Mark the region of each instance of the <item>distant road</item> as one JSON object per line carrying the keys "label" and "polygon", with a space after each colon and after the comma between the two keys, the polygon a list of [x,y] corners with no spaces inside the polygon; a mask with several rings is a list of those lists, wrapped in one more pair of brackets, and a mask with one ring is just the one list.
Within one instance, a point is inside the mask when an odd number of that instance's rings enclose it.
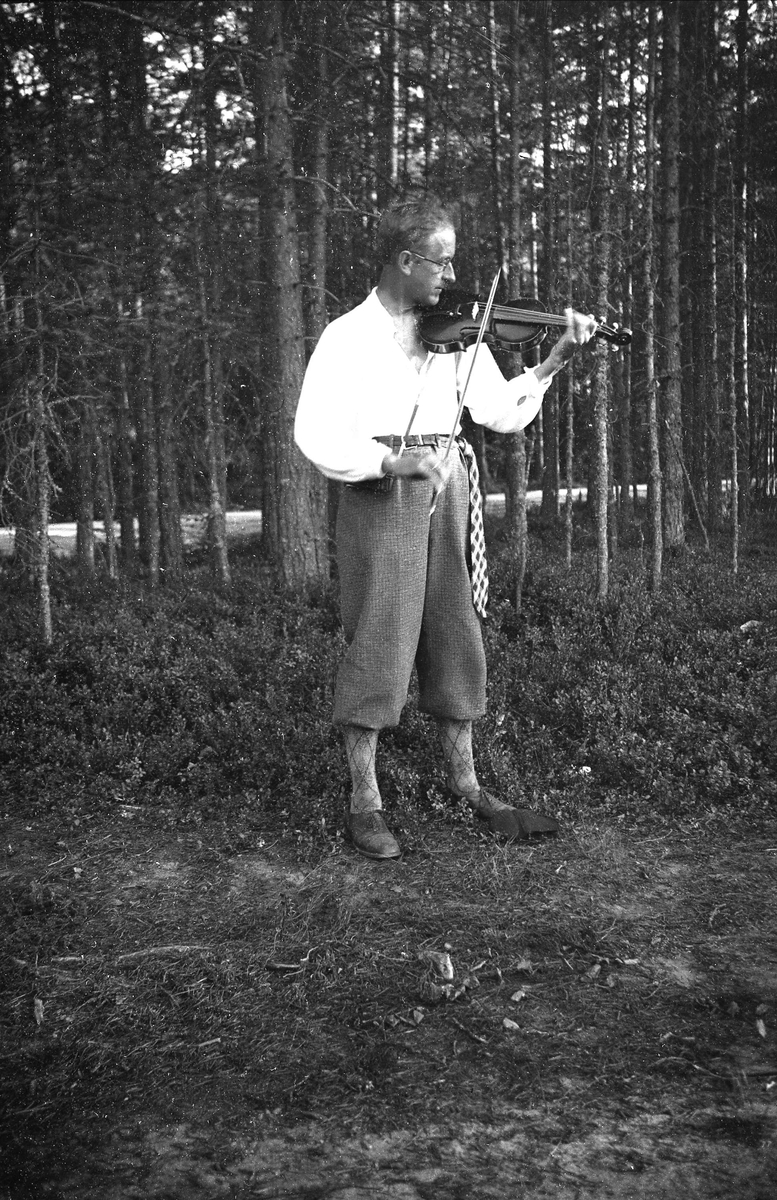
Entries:
{"label": "distant road", "polygon": [[[260,534],[262,523],[261,510],[241,512],[231,512],[227,514],[227,534],[230,542],[240,542]],[[49,525],[49,535],[52,551],[55,556],[68,558],[75,554],[76,542],[76,524],[73,522]],[[183,544],[189,548],[196,548],[205,542],[206,514],[182,516]],[[14,533],[13,528],[0,528],[0,557],[10,557],[13,551]],[[500,493],[488,495],[486,499],[487,511],[501,516],[505,510],[505,495]],[[541,490],[532,490],[527,494],[528,506],[537,508],[541,501]],[[95,537],[97,541],[105,541],[103,522],[95,522]],[[573,500],[585,499],[587,492],[586,487],[573,488]],[[562,505],[566,497],[566,489],[561,489],[560,498]]]}

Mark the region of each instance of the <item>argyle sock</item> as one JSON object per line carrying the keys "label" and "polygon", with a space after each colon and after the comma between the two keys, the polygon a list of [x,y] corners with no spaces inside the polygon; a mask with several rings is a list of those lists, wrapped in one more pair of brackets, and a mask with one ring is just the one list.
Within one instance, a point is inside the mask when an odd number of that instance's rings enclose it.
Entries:
{"label": "argyle sock", "polygon": [[376,774],[376,758],[379,730],[356,726],[345,726],[343,731],[347,760],[351,776],[352,788],[350,807],[351,812],[366,812],[380,810],[382,805]]}
{"label": "argyle sock", "polygon": [[477,798],[477,803],[471,803],[471,807],[478,811],[491,813],[511,807],[490,794],[481,791],[474,765],[472,745],[472,721],[461,722],[442,719],[438,721],[448,785],[455,793],[463,796]]}
{"label": "argyle sock", "polygon": [[448,784],[457,794],[470,795],[479,791],[479,785],[474,764],[472,745],[472,722],[441,719],[438,722],[440,733],[443,758]]}

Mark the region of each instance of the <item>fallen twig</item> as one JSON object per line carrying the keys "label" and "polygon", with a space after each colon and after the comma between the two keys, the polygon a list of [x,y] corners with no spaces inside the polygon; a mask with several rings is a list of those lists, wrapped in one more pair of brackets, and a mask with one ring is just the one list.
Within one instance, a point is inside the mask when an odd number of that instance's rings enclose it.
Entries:
{"label": "fallen twig", "polygon": [[118,962],[126,961],[147,956],[151,956],[162,955],[168,953],[186,953],[200,951],[208,951],[212,949],[210,945],[188,944],[172,944],[154,947],[149,947],[145,949],[127,953],[121,955],[115,960]]}
{"label": "fallen twig", "polygon": [[482,1044],[487,1044],[487,1040],[484,1036],[478,1035],[469,1029],[460,1021],[456,1017],[451,1017],[452,1023],[475,1042]]}

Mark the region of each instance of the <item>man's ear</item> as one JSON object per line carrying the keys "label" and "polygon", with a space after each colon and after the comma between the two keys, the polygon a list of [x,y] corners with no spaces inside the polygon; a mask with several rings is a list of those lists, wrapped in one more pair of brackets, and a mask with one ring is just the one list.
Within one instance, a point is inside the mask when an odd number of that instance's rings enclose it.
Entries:
{"label": "man's ear", "polygon": [[397,264],[401,272],[406,275],[409,275],[413,262],[413,256],[411,252],[403,249],[397,257]]}

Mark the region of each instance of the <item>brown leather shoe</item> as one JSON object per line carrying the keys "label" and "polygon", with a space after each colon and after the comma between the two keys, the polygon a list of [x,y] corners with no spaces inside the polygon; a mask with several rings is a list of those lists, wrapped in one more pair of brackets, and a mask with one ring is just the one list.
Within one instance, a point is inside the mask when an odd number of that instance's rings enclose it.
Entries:
{"label": "brown leather shoe", "polygon": [[527,840],[536,836],[552,836],[558,833],[559,823],[554,819],[527,809],[520,809],[502,803],[483,788],[480,792],[462,796],[480,819],[486,821],[492,833],[509,841]]}
{"label": "brown leather shoe", "polygon": [[346,831],[355,849],[365,856],[375,860],[390,859],[400,857],[401,851],[397,842],[386,826],[380,810],[358,813],[346,811],[345,818]]}

